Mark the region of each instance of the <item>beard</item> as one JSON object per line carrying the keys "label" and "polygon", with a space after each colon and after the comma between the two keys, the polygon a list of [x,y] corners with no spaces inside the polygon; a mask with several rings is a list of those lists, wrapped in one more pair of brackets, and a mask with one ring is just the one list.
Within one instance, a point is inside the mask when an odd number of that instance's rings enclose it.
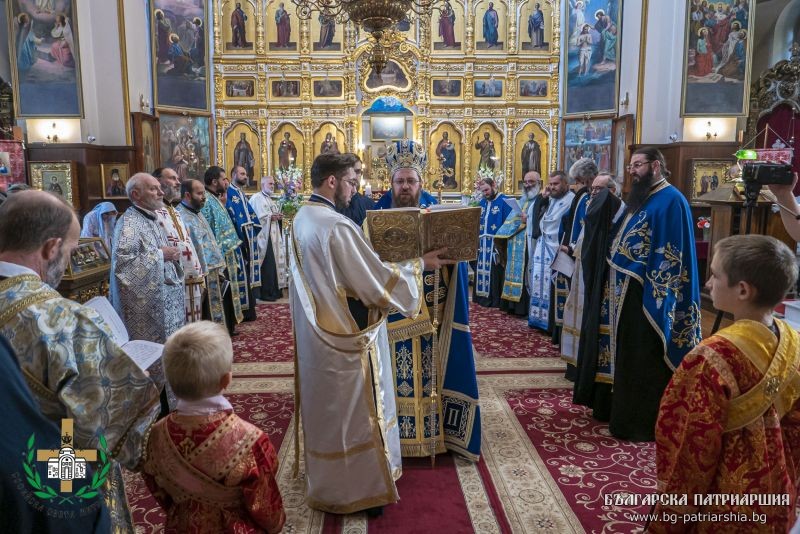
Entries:
{"label": "beard", "polygon": [[350,205],[351,197],[345,195],[342,181],[339,181],[336,189],[334,193],[334,203],[338,211],[346,208]]}
{"label": "beard", "polygon": [[532,186],[530,187],[525,187],[522,194],[522,199],[523,201],[527,200],[530,201],[534,200],[539,193],[541,189],[537,186]]}
{"label": "beard", "polygon": [[649,196],[651,187],[654,181],[654,175],[651,169],[648,173],[641,177],[636,181],[632,181],[631,188],[626,200],[627,208],[628,213],[633,213],[639,210]]}
{"label": "beard", "polygon": [[172,204],[180,200],[178,193],[174,187],[167,185],[162,185],[162,190],[164,194],[163,199],[164,204]]}
{"label": "beard", "polygon": [[44,277],[43,281],[51,287],[54,288],[58,287],[64,275],[66,268],[65,254],[63,253],[63,249],[59,249],[58,255],[50,262],[46,265]]}
{"label": "beard", "polygon": [[393,195],[392,200],[392,207],[418,207],[420,202],[421,194],[422,189],[420,188],[414,195],[410,194],[405,194],[401,193],[397,195]]}

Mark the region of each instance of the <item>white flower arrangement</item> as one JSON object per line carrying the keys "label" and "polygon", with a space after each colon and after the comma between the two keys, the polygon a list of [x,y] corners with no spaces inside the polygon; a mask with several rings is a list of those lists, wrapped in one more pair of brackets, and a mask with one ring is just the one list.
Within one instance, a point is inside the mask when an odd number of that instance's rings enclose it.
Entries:
{"label": "white flower arrangement", "polygon": [[478,206],[483,198],[483,194],[480,190],[480,182],[487,178],[494,180],[497,190],[501,189],[504,178],[502,171],[495,172],[495,171],[486,167],[480,167],[477,171],[477,176],[474,182],[474,190],[468,200],[468,206]]}

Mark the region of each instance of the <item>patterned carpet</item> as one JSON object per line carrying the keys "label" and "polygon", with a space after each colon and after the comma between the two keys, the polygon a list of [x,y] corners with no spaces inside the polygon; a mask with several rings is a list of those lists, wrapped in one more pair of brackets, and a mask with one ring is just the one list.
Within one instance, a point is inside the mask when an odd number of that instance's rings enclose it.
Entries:
{"label": "patterned carpet", "polygon": [[[563,365],[548,338],[528,328],[527,322],[494,310],[470,305],[471,325],[475,344],[483,427],[482,459],[477,465],[455,456],[439,456],[434,470],[427,459],[404,460],[404,473],[397,486],[402,501],[386,508],[383,517],[367,520],[365,514],[338,516],[313,511],[305,507],[303,479],[291,477],[294,458],[292,343],[288,304],[271,304],[258,306],[259,320],[239,326],[235,339],[234,381],[227,394],[239,415],[266,431],[280,453],[278,479],[288,516],[284,532],[326,534],[445,532],[450,533],[495,533],[640,532],[641,524],[632,520],[630,513],[647,511],[605,507],[602,496],[610,492],[651,493],[654,487],[654,447],[619,441],[609,436],[607,426],[592,420],[585,409],[570,404],[570,384],[563,379]],[[163,532],[163,514],[137,475],[127,473],[128,493],[138,533]]]}

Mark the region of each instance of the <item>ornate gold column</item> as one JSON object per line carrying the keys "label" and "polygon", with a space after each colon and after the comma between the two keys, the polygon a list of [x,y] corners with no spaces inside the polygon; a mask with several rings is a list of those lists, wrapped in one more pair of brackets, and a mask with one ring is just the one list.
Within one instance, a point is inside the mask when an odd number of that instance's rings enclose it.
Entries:
{"label": "ornate gold column", "polygon": [[476,122],[472,119],[464,119],[464,135],[462,144],[463,162],[462,174],[463,194],[470,195],[473,190],[473,177],[471,165],[472,165],[471,159],[473,147],[472,140],[475,130]]}
{"label": "ornate gold column", "polygon": [[306,19],[301,19],[299,24],[300,40],[300,55],[309,55],[311,51],[310,42],[310,20]]}
{"label": "ornate gold column", "polygon": [[309,118],[305,118],[300,121],[301,131],[304,139],[303,162],[303,190],[305,194],[310,194],[312,190],[310,180],[310,170],[313,162],[312,158],[313,146],[313,129],[314,121]]}
{"label": "ornate gold column", "polygon": [[223,166],[224,162],[224,133],[225,129],[228,125],[228,121],[217,117],[216,126],[216,165]]}
{"label": "ornate gold column", "polygon": [[268,131],[268,123],[267,119],[262,117],[258,121],[260,152],[262,175],[265,176],[272,175],[270,167],[268,146],[270,145],[270,141]]}
{"label": "ornate gold column", "polygon": [[514,140],[515,130],[519,123],[518,119],[510,118],[506,121],[504,165],[504,177],[503,192],[508,193],[513,193],[514,189],[513,161],[514,155],[513,151],[514,147]]}
{"label": "ornate gold column", "polygon": [[513,2],[509,2],[506,9],[510,12],[509,17],[508,36],[507,35],[508,44],[508,55],[516,55],[518,51],[517,50],[517,9]]}
{"label": "ornate gold column", "polygon": [[[256,16],[256,53],[260,55],[265,54],[265,38],[264,17],[262,11],[259,9]],[[266,8],[263,4],[262,2],[262,7]]]}

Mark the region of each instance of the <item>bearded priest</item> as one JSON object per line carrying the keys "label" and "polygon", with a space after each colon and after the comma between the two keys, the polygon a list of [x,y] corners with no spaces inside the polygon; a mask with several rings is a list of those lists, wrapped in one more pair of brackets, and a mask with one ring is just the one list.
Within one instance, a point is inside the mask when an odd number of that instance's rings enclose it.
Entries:
{"label": "bearded priest", "polygon": [[[437,453],[452,450],[476,462],[480,454],[481,427],[476,374],[471,333],[469,329],[467,264],[463,262],[442,269],[438,307],[439,313],[438,354],[434,356],[439,368],[444,374],[436,381],[440,402],[436,404],[435,449]],[[431,454],[431,382],[433,317],[434,291],[434,271],[424,272],[424,305],[420,315],[413,319],[404,317],[399,313],[390,314],[388,324],[389,339],[391,344],[402,456],[427,456]],[[410,139],[396,142],[388,147],[386,157],[392,188],[376,203],[376,209],[411,207],[425,208],[437,203],[436,199],[422,188],[421,177],[425,176],[426,156],[424,148]]]}

